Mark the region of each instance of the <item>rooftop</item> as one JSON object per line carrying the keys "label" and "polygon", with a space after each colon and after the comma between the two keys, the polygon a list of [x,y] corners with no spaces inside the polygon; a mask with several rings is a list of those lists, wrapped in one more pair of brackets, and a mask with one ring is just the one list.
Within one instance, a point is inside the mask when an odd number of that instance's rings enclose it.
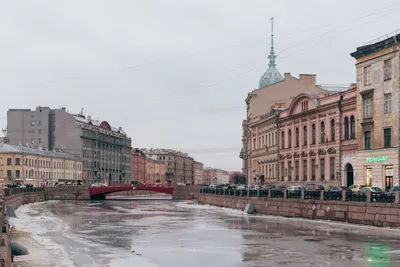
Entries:
{"label": "rooftop", "polygon": [[36,155],[46,157],[61,158],[66,159],[77,160],[80,159],[76,157],[66,153],[50,151],[42,150],[26,147],[13,145],[2,143],[0,143],[0,154],[9,153],[19,153],[23,154]]}
{"label": "rooftop", "polygon": [[316,85],[320,88],[331,93],[343,92],[348,90],[350,88],[349,85],[331,84],[326,84],[324,85]]}
{"label": "rooftop", "polygon": [[90,125],[101,128],[105,130],[107,130],[119,133],[126,135],[126,134],[122,129],[122,127],[116,128],[117,127],[113,127],[106,121],[92,120],[90,116],[88,116],[86,117],[80,114],[71,114],[76,120],[76,121]]}
{"label": "rooftop", "polygon": [[383,50],[389,48],[400,45],[400,30],[398,30],[391,33],[384,35],[373,40],[367,43],[362,46],[357,48],[355,52],[351,53],[350,55],[356,59],[358,59]]}

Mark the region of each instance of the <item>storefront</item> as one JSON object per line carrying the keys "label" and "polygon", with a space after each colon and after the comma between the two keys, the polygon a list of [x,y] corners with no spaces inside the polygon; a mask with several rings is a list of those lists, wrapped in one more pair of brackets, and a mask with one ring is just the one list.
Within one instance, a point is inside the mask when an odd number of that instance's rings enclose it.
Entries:
{"label": "storefront", "polygon": [[357,151],[357,166],[360,171],[359,175],[356,179],[355,183],[370,186],[375,186],[380,187],[383,191],[395,185],[398,185],[398,153],[397,149],[381,149],[383,150],[369,151]]}

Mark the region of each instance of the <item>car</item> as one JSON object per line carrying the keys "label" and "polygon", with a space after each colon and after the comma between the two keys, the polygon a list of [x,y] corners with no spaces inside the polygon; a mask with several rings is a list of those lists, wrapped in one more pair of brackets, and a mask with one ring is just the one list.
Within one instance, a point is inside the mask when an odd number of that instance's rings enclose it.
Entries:
{"label": "car", "polygon": [[391,195],[398,191],[400,191],[400,186],[394,186],[392,187],[385,192],[386,195]]}
{"label": "car", "polygon": [[364,187],[364,185],[358,184],[354,184],[348,187],[348,188],[352,190],[352,192],[357,192]]}

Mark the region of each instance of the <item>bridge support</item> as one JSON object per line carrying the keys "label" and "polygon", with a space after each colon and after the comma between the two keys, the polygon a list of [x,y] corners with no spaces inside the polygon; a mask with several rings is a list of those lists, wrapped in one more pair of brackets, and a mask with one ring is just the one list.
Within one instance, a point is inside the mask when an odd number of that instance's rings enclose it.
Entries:
{"label": "bridge support", "polygon": [[90,196],[90,199],[93,200],[106,200],[106,195],[104,194],[97,194],[99,195],[94,195]]}

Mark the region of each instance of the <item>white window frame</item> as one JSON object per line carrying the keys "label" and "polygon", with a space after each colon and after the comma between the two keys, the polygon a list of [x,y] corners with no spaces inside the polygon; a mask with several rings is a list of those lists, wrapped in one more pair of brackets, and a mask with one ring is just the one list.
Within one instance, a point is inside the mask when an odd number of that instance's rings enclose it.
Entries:
{"label": "white window frame", "polygon": [[364,118],[371,118],[372,116],[372,98],[365,98],[364,101]]}
{"label": "white window frame", "polygon": [[388,94],[384,94],[384,113],[386,114],[390,114],[392,110],[391,105],[391,96],[392,94],[390,93],[386,93]]}

